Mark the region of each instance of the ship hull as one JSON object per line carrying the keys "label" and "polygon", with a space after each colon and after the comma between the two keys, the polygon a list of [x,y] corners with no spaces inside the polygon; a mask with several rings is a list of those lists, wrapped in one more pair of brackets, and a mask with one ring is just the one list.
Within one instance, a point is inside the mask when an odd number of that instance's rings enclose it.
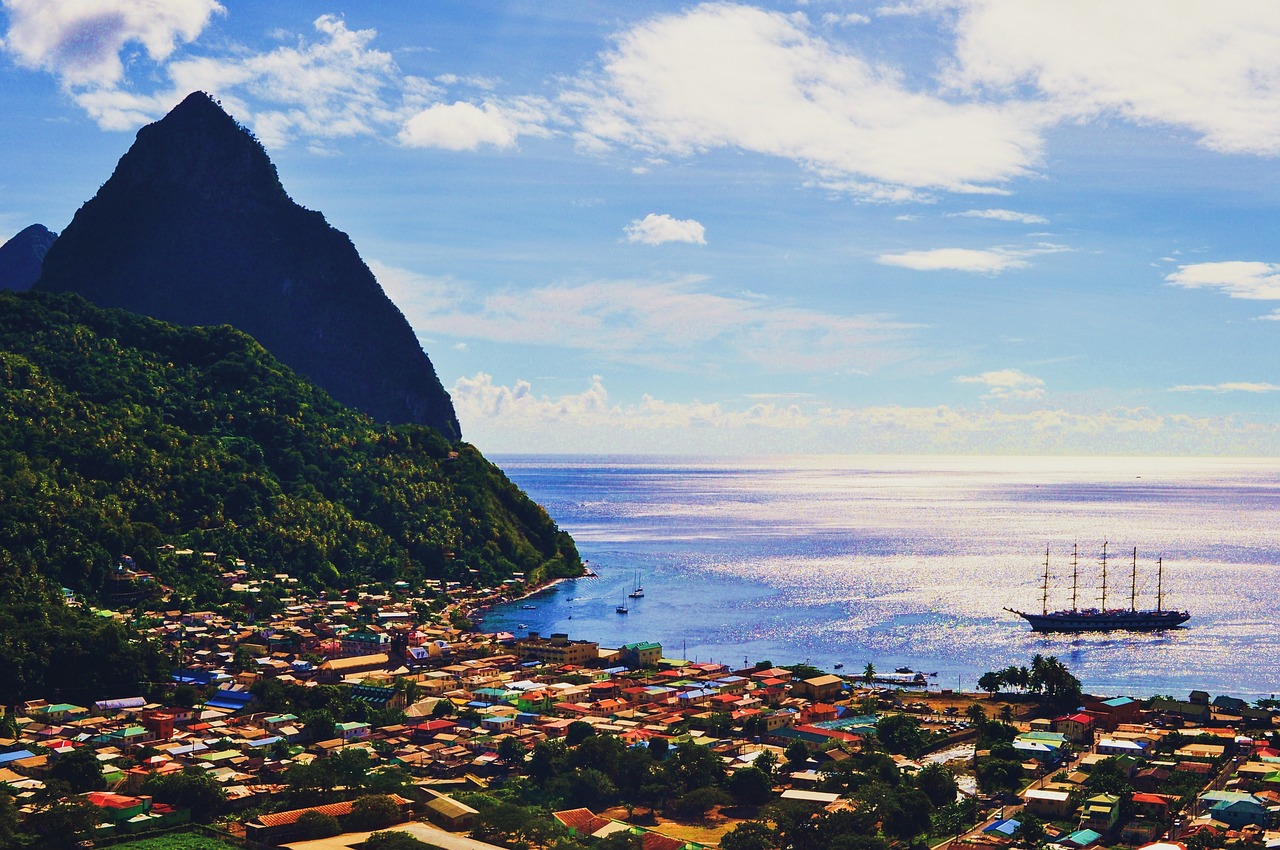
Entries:
{"label": "ship hull", "polygon": [[1122,631],[1157,631],[1178,628],[1190,618],[1189,612],[1169,611],[1063,611],[1046,614],[1035,614],[1007,609],[1026,620],[1036,632],[1099,632]]}

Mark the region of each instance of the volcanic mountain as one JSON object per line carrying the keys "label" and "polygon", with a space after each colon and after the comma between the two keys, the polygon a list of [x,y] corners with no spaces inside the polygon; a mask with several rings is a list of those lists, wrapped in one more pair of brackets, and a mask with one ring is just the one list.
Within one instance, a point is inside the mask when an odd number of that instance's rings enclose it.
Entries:
{"label": "volcanic mountain", "polygon": [[78,293],[93,302],[183,325],[229,324],[253,336],[278,359],[316,383],[336,399],[385,423],[425,423],[452,440],[461,436],[453,405],[405,317],[384,292],[346,234],[330,226],[321,213],[302,208],[289,197],[262,145],[205,93],[192,93],[160,121],[145,126],[96,196],[82,206],[46,255],[36,290]]}
{"label": "volcanic mountain", "polygon": [[40,224],[33,224],[20,232],[0,246],[0,289],[23,291],[30,288],[40,277],[42,264],[49,248],[56,239],[56,235]]}

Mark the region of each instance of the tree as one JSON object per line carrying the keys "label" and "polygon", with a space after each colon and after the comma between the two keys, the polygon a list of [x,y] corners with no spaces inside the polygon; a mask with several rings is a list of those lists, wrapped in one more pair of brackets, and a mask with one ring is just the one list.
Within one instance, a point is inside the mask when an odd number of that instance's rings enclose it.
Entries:
{"label": "tree", "polygon": [[873,662],[868,661],[864,667],[863,678],[864,683],[869,686],[873,684],[876,672]]}
{"label": "tree", "polygon": [[752,821],[741,823],[734,829],[723,836],[719,845],[722,850],[771,850],[775,847],[776,833],[766,824]]}
{"label": "tree", "polygon": [[73,802],[59,802],[30,814],[23,823],[25,831],[37,837],[36,846],[53,850],[68,850],[77,846],[102,819],[101,812],[97,807],[87,803],[77,801]]}
{"label": "tree", "polygon": [[705,786],[688,791],[669,803],[669,808],[672,813],[680,817],[689,818],[700,817],[717,805],[729,802],[731,798],[723,791],[713,786]]}
{"label": "tree", "polygon": [[727,790],[740,805],[757,806],[762,805],[769,800],[772,794],[772,781],[768,774],[756,767],[739,768],[731,774],[727,783]]}
{"label": "tree", "polygon": [[986,710],[977,702],[973,702],[966,711],[966,715],[971,723],[980,727],[987,719]]}
{"label": "tree", "polygon": [[958,791],[958,786],[953,774],[948,768],[936,763],[931,763],[922,768],[916,775],[915,780],[916,785],[936,808],[955,802]]}
{"label": "tree", "polygon": [[887,836],[909,842],[917,836],[928,831],[930,823],[930,815],[934,807],[926,796],[917,788],[903,787],[892,794],[881,808],[882,829]]}
{"label": "tree", "polygon": [[977,783],[982,790],[988,792],[1013,791],[1017,790],[1021,784],[1022,776],[1021,762],[995,758],[988,758],[979,762],[976,769]]}
{"label": "tree", "polygon": [[526,746],[520,739],[513,737],[507,737],[500,740],[497,750],[497,754],[501,760],[513,764],[519,762],[523,762],[528,751]]}
{"label": "tree", "polygon": [[400,809],[391,797],[384,795],[367,795],[358,798],[353,802],[351,812],[346,818],[345,827],[350,831],[369,831],[381,829],[399,822],[403,819]]}
{"label": "tree", "polygon": [[988,671],[981,676],[978,681],[978,687],[982,690],[988,693],[992,697],[1001,690],[1006,682],[1000,672]]}
{"label": "tree", "polygon": [[793,771],[799,770],[809,759],[809,750],[805,743],[797,739],[791,742],[787,747],[784,753],[788,768]]}
{"label": "tree", "polygon": [[153,775],[144,783],[144,789],[158,801],[191,810],[193,819],[199,822],[208,822],[221,813],[226,801],[225,791],[207,771],[194,766],[188,766],[178,773],[165,776]]}
{"label": "tree", "polygon": [[314,742],[318,741],[331,740],[334,736],[336,728],[336,722],[332,713],[326,709],[318,709],[304,712],[300,718],[304,733],[307,739]]}
{"label": "tree", "polygon": [[373,832],[361,846],[363,850],[434,850],[434,845],[427,844],[407,833],[396,831]]}
{"label": "tree", "polygon": [[48,776],[53,779],[65,783],[73,794],[104,789],[105,785],[102,763],[98,760],[94,749],[89,747],[81,747],[63,755],[58,756],[48,770]]}
{"label": "tree", "polygon": [[301,814],[295,823],[296,833],[294,837],[297,840],[311,840],[335,836],[342,832],[342,828],[336,817],[312,809]]}
{"label": "tree", "polygon": [[876,723],[876,736],[888,752],[895,754],[905,754],[911,757],[918,756],[925,746],[926,739],[917,719],[907,714],[884,715]]}
{"label": "tree", "polygon": [[575,747],[589,737],[594,736],[595,732],[594,727],[590,724],[584,721],[573,721],[566,729],[565,740],[565,744],[570,747]]}
{"label": "tree", "polygon": [[777,755],[771,750],[766,749],[762,751],[758,757],[752,763],[753,766],[761,770],[772,779],[778,763]]}

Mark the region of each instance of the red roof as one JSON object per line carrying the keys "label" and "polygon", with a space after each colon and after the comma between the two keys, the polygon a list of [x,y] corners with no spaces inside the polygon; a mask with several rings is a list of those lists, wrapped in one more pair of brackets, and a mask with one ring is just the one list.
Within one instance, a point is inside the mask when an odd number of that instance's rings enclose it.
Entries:
{"label": "red roof", "polygon": [[122,809],[130,808],[141,804],[142,800],[138,798],[106,792],[90,792],[87,796],[88,802],[101,808]]}
{"label": "red roof", "polygon": [[[306,812],[315,811],[338,818],[349,815],[353,805],[353,800],[276,813],[260,815],[256,821],[266,827],[274,827],[285,826],[293,824]],[[403,807],[410,805],[411,801],[397,795],[388,795],[398,806]]]}
{"label": "red roof", "polygon": [[592,835],[613,822],[597,815],[587,808],[576,809],[554,812],[553,816],[567,828],[572,829],[582,835]]}

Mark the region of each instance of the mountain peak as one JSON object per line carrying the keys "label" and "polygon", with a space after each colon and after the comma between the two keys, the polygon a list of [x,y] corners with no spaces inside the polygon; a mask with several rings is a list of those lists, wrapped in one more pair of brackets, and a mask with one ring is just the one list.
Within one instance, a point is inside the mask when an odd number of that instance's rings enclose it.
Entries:
{"label": "mountain peak", "polygon": [[277,358],[343,402],[385,422],[426,424],[455,440],[461,435],[452,404],[405,317],[386,295],[345,234],[331,227],[320,213],[304,209],[289,198],[263,146],[206,94],[193,92],[161,120],[143,127],[107,182],[80,210],[48,253],[36,289],[77,292],[94,302],[185,325],[229,324],[252,335]]}
{"label": "mountain peak", "polygon": [[40,277],[42,264],[49,248],[57,236],[41,224],[33,224],[22,230],[0,246],[0,290],[8,289],[22,291],[30,288]]}

